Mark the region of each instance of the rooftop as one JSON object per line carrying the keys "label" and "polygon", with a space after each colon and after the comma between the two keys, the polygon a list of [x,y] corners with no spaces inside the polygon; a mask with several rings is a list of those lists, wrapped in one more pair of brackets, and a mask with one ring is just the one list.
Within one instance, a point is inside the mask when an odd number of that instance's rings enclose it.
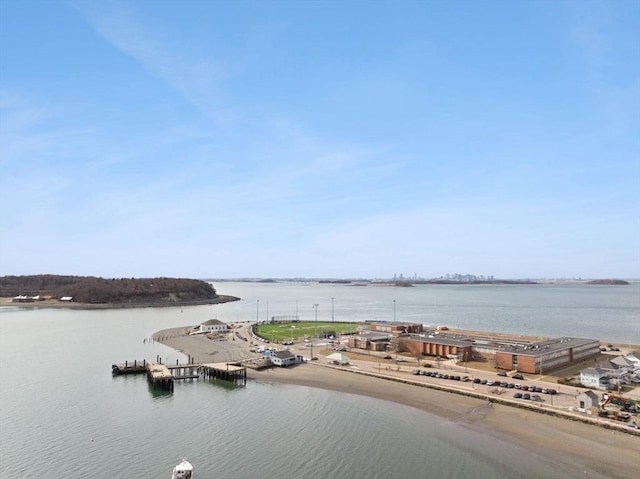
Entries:
{"label": "rooftop", "polygon": [[501,337],[497,338],[462,334],[458,333],[442,333],[438,331],[430,331],[422,334],[414,334],[410,336],[410,339],[418,341],[461,347],[472,345],[479,346],[499,352],[508,352],[520,355],[535,357],[552,352],[565,350],[568,346],[575,347],[590,345],[599,346],[599,341],[595,339],[567,337],[553,338],[532,342],[514,338],[507,338]]}

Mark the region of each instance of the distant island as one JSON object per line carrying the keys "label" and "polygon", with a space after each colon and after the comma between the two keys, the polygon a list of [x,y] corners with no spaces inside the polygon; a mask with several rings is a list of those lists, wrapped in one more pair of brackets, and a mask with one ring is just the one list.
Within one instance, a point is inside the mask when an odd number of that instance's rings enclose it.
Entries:
{"label": "distant island", "polygon": [[631,284],[627,281],[618,279],[599,279],[595,280],[587,281],[586,284],[593,285],[629,285]]}
{"label": "distant island", "polygon": [[43,274],[37,275],[0,277],[0,297],[4,298],[1,304],[46,305],[54,305],[74,307],[148,307],[189,305],[218,303],[239,300],[232,296],[220,296],[211,284],[201,280],[176,278],[117,278],[110,279],[88,276],[68,276]]}
{"label": "distant island", "polygon": [[525,284],[530,285],[539,283],[529,280],[479,280],[461,281],[446,279],[431,279],[427,280],[421,279],[416,280],[401,280],[379,281],[358,281],[358,282],[347,280],[322,280],[318,283],[343,284],[351,284],[361,286],[371,284],[371,285],[405,287],[412,287],[416,285],[432,284],[447,285],[478,285],[482,284],[495,285],[514,285]]}

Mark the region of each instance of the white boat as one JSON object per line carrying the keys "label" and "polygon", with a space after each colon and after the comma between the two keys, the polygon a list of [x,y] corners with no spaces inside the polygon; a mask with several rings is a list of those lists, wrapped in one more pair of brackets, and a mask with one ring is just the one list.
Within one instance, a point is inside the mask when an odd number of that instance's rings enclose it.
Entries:
{"label": "white boat", "polygon": [[172,474],[172,479],[194,479],[193,467],[187,460],[183,460],[183,461],[174,467]]}

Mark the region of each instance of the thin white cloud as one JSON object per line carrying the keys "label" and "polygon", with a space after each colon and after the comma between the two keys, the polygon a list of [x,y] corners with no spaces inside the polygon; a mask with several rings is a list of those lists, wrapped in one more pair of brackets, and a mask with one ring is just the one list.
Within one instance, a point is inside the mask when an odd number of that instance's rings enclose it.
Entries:
{"label": "thin white cloud", "polygon": [[220,127],[239,120],[239,112],[233,109],[225,98],[224,83],[231,77],[230,68],[210,56],[204,57],[187,45],[182,44],[179,37],[169,35],[161,25],[153,25],[151,19],[147,18],[143,22],[134,3],[106,2],[78,3],[79,10],[97,33],[116,48],[140,63],[142,67],[165,82]]}

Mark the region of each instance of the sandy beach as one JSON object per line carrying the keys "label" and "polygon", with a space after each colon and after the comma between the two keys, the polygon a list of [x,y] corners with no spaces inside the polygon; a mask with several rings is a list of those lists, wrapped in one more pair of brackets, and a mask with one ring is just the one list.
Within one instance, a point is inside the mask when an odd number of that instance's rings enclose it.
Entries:
{"label": "sandy beach", "polygon": [[[572,471],[579,467],[590,477],[628,478],[640,469],[640,437],[626,433],[516,407],[495,403],[490,404],[488,400],[383,379],[366,374],[356,374],[358,366],[342,367],[330,367],[322,358],[318,361],[312,361],[289,368],[275,368],[259,371],[248,369],[247,374],[249,381],[297,385],[371,397],[394,402],[417,408],[481,433],[498,441],[506,441],[528,450],[543,458],[548,458]],[[194,362],[233,361],[256,355],[249,352],[248,344],[242,340],[221,341],[213,347],[211,341],[202,336],[187,336],[188,327],[157,332],[154,339],[193,358]]]}

